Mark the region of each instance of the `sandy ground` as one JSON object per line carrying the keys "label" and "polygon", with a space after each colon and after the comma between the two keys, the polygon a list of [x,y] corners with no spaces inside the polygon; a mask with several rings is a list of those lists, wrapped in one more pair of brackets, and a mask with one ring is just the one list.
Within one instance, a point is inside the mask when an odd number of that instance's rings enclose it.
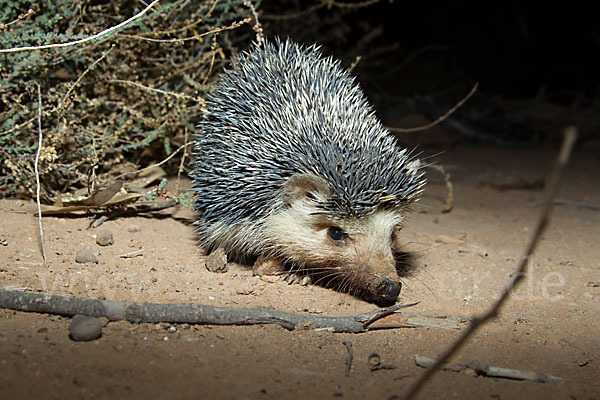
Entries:
{"label": "sandy ground", "polygon": [[[0,310],[0,398],[104,398],[303,399],[307,398],[386,399],[400,398],[425,370],[415,365],[415,354],[435,358],[460,334],[459,330],[420,327],[373,331],[361,334],[342,334],[310,330],[289,330],[276,326],[201,326],[107,322],[101,339],[78,343],[68,338],[70,319],[57,316]],[[352,315],[372,310],[375,306],[345,294],[317,286],[306,287],[253,277],[247,267],[230,264],[228,272],[220,274],[207,271],[202,251],[195,245],[190,211],[180,209],[153,215],[130,217],[108,221],[101,227],[114,233],[114,245],[98,247],[88,217],[65,218],[44,217],[48,266],[41,265],[37,219],[21,211],[29,205],[23,201],[0,201],[0,287],[31,291],[124,301],[189,302],[226,306],[271,307],[290,312],[323,315]],[[523,286],[513,293],[501,314],[478,333],[454,360],[463,363],[477,358],[494,366],[531,370],[562,377],[566,381],[542,383],[473,376],[470,372],[439,371],[419,398],[503,399],[526,398],[600,399],[600,211],[571,205],[556,206],[553,221],[531,261],[532,268]],[[501,190],[489,184],[534,183],[546,177],[556,150],[520,150],[461,145],[435,157],[452,175],[455,192],[454,209],[447,214],[429,214],[421,212],[441,205],[446,189],[440,176],[432,172],[425,196],[410,217],[402,238],[407,248],[415,252],[419,268],[413,277],[405,278],[401,298],[404,303],[420,301],[413,311],[452,316],[476,316],[494,300],[514,269],[535,224],[540,209],[530,206],[543,198],[543,190]],[[559,195],[569,199],[600,204],[600,160],[596,151],[577,149]],[[75,252],[88,246],[98,255],[98,264],[75,264]],[[349,376],[344,375],[347,350],[343,342],[352,342],[354,357]],[[375,352],[385,368],[371,371],[368,359]],[[143,249],[142,256],[123,260],[120,255]]]}

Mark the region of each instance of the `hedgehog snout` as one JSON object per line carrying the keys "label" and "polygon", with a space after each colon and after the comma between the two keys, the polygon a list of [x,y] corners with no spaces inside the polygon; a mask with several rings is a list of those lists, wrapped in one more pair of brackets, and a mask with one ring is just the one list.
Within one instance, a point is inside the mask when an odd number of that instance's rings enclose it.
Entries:
{"label": "hedgehog snout", "polygon": [[394,264],[387,255],[382,255],[372,254],[369,258],[370,262],[366,262],[354,264],[354,268],[356,268],[355,283],[358,289],[363,289],[366,300],[376,303],[381,306],[387,306],[395,303],[401,291],[402,285],[397,274]]}
{"label": "hedgehog snout", "polygon": [[401,282],[397,281],[393,281],[387,278],[386,278],[381,282],[379,283],[375,289],[375,295],[379,303],[392,303],[396,302],[401,290],[402,286]]}

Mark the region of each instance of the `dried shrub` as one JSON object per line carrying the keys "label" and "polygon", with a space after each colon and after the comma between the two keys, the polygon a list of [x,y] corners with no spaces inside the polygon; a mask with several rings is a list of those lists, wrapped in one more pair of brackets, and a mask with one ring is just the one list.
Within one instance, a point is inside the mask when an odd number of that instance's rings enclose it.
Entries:
{"label": "dried shrub", "polygon": [[[52,202],[61,194],[89,185],[90,179],[101,185],[117,175],[161,159],[170,154],[192,133],[202,112],[203,98],[232,53],[246,47],[255,35],[250,28],[252,9],[258,7],[260,0],[180,0],[172,2],[158,3],[145,14],[128,25],[81,44],[57,48],[0,53],[0,196],[31,198],[35,192],[34,165],[38,136],[38,106],[36,82],[42,87],[42,119],[43,142],[39,164],[43,200]],[[142,11],[145,6],[138,1],[116,0],[95,1],[63,0],[0,0],[0,49],[68,42],[89,37],[116,25]],[[176,167],[180,161],[172,159],[172,166]]]}

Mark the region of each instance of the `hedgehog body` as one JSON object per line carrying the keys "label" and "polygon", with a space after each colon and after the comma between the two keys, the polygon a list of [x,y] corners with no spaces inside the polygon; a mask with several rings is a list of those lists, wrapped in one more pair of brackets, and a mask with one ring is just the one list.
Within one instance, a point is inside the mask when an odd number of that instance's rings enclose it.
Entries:
{"label": "hedgehog body", "polygon": [[225,72],[207,102],[207,110],[194,146],[195,159],[192,175],[196,197],[195,208],[200,213],[197,228],[200,243],[209,251],[222,246],[231,260],[244,261],[259,257],[257,263],[275,265],[282,269],[307,271],[369,300],[383,303],[395,300],[400,290],[394,255],[398,233],[408,206],[418,199],[425,182],[416,159],[405,149],[399,149],[377,119],[361,90],[350,75],[342,69],[339,62],[321,55],[315,46],[305,47],[289,41],[264,43],[241,55],[232,69]]}

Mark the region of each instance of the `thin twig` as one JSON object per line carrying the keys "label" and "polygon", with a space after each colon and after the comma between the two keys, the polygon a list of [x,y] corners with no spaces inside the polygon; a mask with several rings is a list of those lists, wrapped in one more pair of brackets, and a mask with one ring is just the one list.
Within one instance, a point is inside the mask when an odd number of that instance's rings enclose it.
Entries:
{"label": "thin twig", "polygon": [[208,70],[201,84],[203,86],[205,86],[212,71],[214,64],[215,59],[217,52],[217,34],[215,34],[212,38],[211,48],[210,52],[211,54],[211,58]]}
{"label": "thin twig", "polygon": [[439,208],[435,208],[425,209],[421,211],[421,213],[436,214],[446,213],[451,211],[453,207],[453,186],[450,175],[445,169],[442,165],[431,164],[426,166],[439,172],[443,175],[447,190],[447,194],[446,199],[443,205]]}
{"label": "thin twig", "polygon": [[67,100],[69,96],[75,87],[89,71],[93,69],[95,66],[97,64],[105,58],[113,49],[115,45],[113,44],[101,57],[96,60],[89,66],[86,69],[71,86],[67,92],[64,96],[60,104],[59,109],[60,110],[64,109]]}
{"label": "thin twig", "polygon": [[181,173],[184,171],[185,161],[186,158],[188,154],[187,150],[188,140],[188,130],[187,126],[185,126],[184,133],[184,144],[182,145],[184,149],[184,152],[182,156],[177,175],[176,188],[175,190],[177,194],[179,194],[180,182]]}
{"label": "thin twig", "polygon": [[36,179],[36,198],[38,213],[38,220],[40,235],[41,248],[44,265],[46,262],[46,256],[44,240],[42,221],[41,207],[40,200],[40,186],[39,169],[38,165],[41,152],[42,148],[42,132],[41,121],[42,107],[41,88],[38,82],[35,83],[37,87],[38,99],[38,146],[36,154],[34,168]]}
{"label": "thin twig", "polygon": [[165,163],[169,161],[172,158],[181,150],[187,146],[192,144],[191,142],[189,143],[186,142],[178,148],[170,155],[159,163],[150,165],[150,166],[137,170],[136,171],[123,173],[115,177],[114,179],[118,179],[127,175],[134,174],[138,174],[149,169],[160,166]]}
{"label": "thin twig", "polygon": [[47,49],[50,48],[59,48],[72,46],[91,41],[108,34],[126,25],[142,16],[160,0],[153,0],[147,7],[137,14],[122,22],[116,25],[91,36],[77,40],[64,43],[57,43],[38,46],[30,46],[4,49],[0,49],[0,53],[8,53],[26,51]]}
{"label": "thin twig", "polygon": [[133,258],[137,256],[142,256],[144,251],[143,249],[142,249],[131,252],[119,255],[120,258]]}
{"label": "thin twig", "polygon": [[297,18],[313,12],[318,10],[321,8],[326,7],[330,10],[333,6],[340,8],[355,8],[353,9],[367,7],[376,4],[382,0],[367,0],[362,2],[354,3],[348,3],[338,2],[330,0],[321,0],[321,2],[304,10],[297,12],[287,14],[283,15],[271,15],[269,14],[261,15],[261,19],[274,20],[285,20]]}
{"label": "thin twig", "polygon": [[33,10],[31,9],[30,8],[27,12],[20,15],[14,20],[10,22],[6,23],[0,23],[0,32],[1,32],[5,29],[11,25],[16,23],[26,18],[32,14],[33,14]]}
{"label": "thin twig", "polygon": [[[148,32],[147,35],[151,35],[156,36],[163,35],[172,34],[189,30],[209,18],[214,10],[215,7],[220,0],[215,0],[212,5],[208,11],[204,16],[197,20],[185,26],[179,28],[161,31],[156,31]],[[145,36],[140,36],[143,37]]]}
{"label": "thin twig", "polygon": [[477,81],[470,92],[461,100],[454,106],[444,114],[434,121],[426,125],[412,128],[404,128],[390,127],[386,127],[386,129],[393,132],[406,133],[416,132],[425,130],[430,128],[440,123],[446,119],[471,98],[478,88],[479,84]]}
{"label": "thin twig", "polygon": [[[561,377],[550,375],[542,372],[509,368],[490,366],[482,360],[473,360],[465,364],[455,363],[446,363],[441,366],[441,369],[459,372],[469,369],[475,372],[479,376],[520,380],[528,380],[543,383],[551,381],[565,381],[566,379]],[[429,368],[435,363],[434,359],[417,355],[415,361],[418,366],[425,368]]]}
{"label": "thin twig", "polygon": [[148,41],[148,42],[167,43],[186,42],[184,41],[196,40],[205,36],[212,34],[235,29],[251,21],[250,17],[239,21],[235,21],[227,26],[217,28],[203,33],[188,37],[184,38],[160,39],[156,39],[138,35],[121,34],[118,36],[125,38],[129,38]]}
{"label": "thin twig", "polygon": [[28,120],[20,124],[16,125],[15,125],[11,128],[1,133],[0,132],[0,137],[3,136],[7,135],[21,128],[34,121],[37,117],[33,117]]}
{"label": "thin twig", "polygon": [[323,2],[327,4],[330,9],[332,5],[333,6],[340,8],[355,8],[353,9],[367,7],[375,4],[381,1],[382,0],[368,0],[356,3],[350,3],[339,2],[328,0],[323,0]]}
{"label": "thin twig", "polygon": [[264,42],[264,32],[261,24],[259,21],[257,12],[255,8],[252,3],[248,0],[243,0],[243,4],[250,9],[252,14],[254,18],[255,23],[252,28],[256,33],[256,43],[260,45]]}
{"label": "thin twig", "polygon": [[420,378],[411,389],[405,398],[409,400],[415,397],[434,373],[456,353],[476,331],[480,328],[489,320],[497,315],[511,293],[526,276],[528,263],[534,250],[550,220],[553,205],[553,201],[558,191],[562,172],[567,164],[573,147],[577,137],[577,130],[573,127],[569,127],[565,129],[564,139],[553,170],[550,176],[547,195],[547,199],[540,217],[522,257],[512,277],[500,296],[496,301],[485,313],[478,317],[472,319],[471,323],[463,333],[425,373]]}
{"label": "thin twig", "polygon": [[260,19],[267,20],[283,20],[294,19],[300,17],[318,10],[328,5],[324,2],[321,2],[304,10],[297,12],[287,14],[283,15],[278,15],[262,14]]}
{"label": "thin twig", "polygon": [[415,301],[415,303],[405,304],[396,304],[387,308],[383,309],[378,313],[373,314],[367,321],[365,321],[363,325],[365,329],[370,325],[377,321],[385,317],[394,313],[399,309],[411,307],[420,303]]}
{"label": "thin twig", "polygon": [[343,343],[346,347],[348,353],[347,357],[345,361],[345,369],[344,376],[349,377],[351,369],[354,356],[353,351],[352,342],[350,341],[344,341]]}
{"label": "thin twig", "polygon": [[173,96],[177,98],[184,99],[192,100],[196,102],[202,102],[202,100],[194,97],[179,93],[166,91],[143,85],[139,83],[133,81],[117,79],[111,79],[106,82],[113,83],[120,83],[137,87],[147,91],[154,92],[165,95]]}
{"label": "thin twig", "polygon": [[350,66],[349,66],[347,70],[348,74],[351,74],[352,72],[361,60],[362,57],[361,56],[357,56]]}

